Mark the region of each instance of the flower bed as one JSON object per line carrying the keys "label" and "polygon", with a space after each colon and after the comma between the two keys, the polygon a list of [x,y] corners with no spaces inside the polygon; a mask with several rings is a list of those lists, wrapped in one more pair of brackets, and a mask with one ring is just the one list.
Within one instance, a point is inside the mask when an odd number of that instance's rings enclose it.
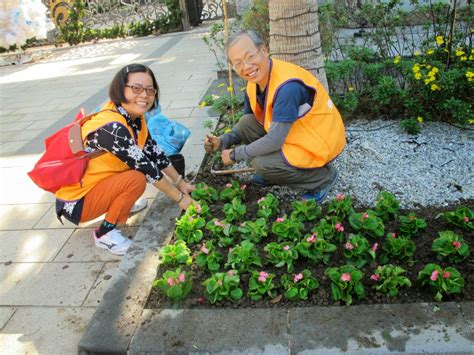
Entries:
{"label": "flower bed", "polygon": [[[414,211],[400,211],[396,200],[389,193],[381,193],[378,201],[370,208],[359,208],[353,212],[350,196],[339,196],[320,208],[310,203],[303,204],[287,198],[284,188],[278,193],[268,195],[269,188],[241,185],[236,181],[201,173],[197,181],[205,180],[210,189],[202,188],[194,193],[195,198],[204,201],[201,211],[192,210],[177,220],[177,228],[170,244],[160,252],[161,263],[154,288],[149,298],[147,308],[162,308],[179,306],[185,308],[208,307],[281,307],[296,306],[424,302],[435,301],[465,301],[474,299],[474,266],[468,251],[472,248],[473,227],[472,218],[473,201],[463,201],[464,211],[455,206],[443,209],[428,208]],[[171,302],[166,293],[177,301]]]}

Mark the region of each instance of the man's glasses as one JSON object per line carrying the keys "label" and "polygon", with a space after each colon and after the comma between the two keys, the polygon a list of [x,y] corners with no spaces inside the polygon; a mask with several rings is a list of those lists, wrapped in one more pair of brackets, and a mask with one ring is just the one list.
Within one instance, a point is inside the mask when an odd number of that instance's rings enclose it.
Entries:
{"label": "man's glasses", "polygon": [[233,65],[233,69],[236,71],[241,71],[244,67],[244,65],[250,65],[255,64],[255,61],[261,49],[260,47],[257,52],[252,54],[247,55],[247,56],[243,61],[235,62]]}
{"label": "man's glasses", "polygon": [[124,85],[127,87],[131,88],[132,92],[135,94],[139,95],[143,93],[144,90],[148,96],[154,96],[157,92],[157,90],[155,88],[151,87],[147,87],[145,88],[141,86],[129,85]]}

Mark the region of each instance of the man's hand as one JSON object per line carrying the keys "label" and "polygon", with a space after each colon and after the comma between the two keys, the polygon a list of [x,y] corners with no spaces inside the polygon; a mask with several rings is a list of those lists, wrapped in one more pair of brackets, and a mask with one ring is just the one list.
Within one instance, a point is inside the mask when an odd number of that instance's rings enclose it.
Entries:
{"label": "man's hand", "polygon": [[213,135],[206,135],[206,137],[204,141],[204,146],[206,153],[210,153],[214,151],[217,151],[221,143],[220,138]]}
{"label": "man's hand", "polygon": [[230,154],[232,150],[233,149],[227,149],[222,151],[221,156],[223,163],[225,166],[234,164],[235,162],[230,158]]}

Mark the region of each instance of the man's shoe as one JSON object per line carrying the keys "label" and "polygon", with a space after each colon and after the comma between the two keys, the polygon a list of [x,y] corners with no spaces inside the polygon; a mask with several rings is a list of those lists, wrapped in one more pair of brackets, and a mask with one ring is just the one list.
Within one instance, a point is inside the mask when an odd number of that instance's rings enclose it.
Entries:
{"label": "man's shoe", "polygon": [[142,197],[135,202],[130,211],[130,213],[133,213],[138,212],[146,208],[147,206],[147,199]]}
{"label": "man's shoe", "polygon": [[131,240],[123,236],[118,229],[114,229],[99,238],[98,238],[96,234],[98,230],[97,228],[93,233],[95,244],[98,248],[100,248],[108,250],[112,253],[118,255],[124,255],[132,244]]}
{"label": "man's shoe", "polygon": [[317,203],[320,204],[325,200],[330,190],[331,190],[335,183],[338,177],[338,173],[336,169],[336,172],[333,178],[330,182],[330,183],[323,187],[319,190],[314,192],[310,192],[302,195],[302,198],[305,200],[312,199],[316,200]]}
{"label": "man's shoe", "polygon": [[255,174],[253,174],[251,178],[251,183],[258,186],[263,187],[268,186],[271,184],[264,179],[264,178],[259,175]]}

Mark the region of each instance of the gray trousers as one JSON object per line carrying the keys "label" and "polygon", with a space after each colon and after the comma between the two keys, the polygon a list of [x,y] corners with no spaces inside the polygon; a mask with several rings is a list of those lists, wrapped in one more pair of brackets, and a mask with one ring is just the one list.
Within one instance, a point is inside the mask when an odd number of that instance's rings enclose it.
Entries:
{"label": "gray trousers", "polygon": [[[297,188],[313,191],[317,190],[331,182],[337,172],[335,168],[329,164],[319,168],[304,170],[289,166],[284,160],[280,150],[266,155],[256,157],[252,159],[251,164],[256,169],[256,174],[261,176],[270,183],[277,185],[286,185]],[[253,114],[248,114],[241,117],[238,123],[234,128],[244,144],[249,144],[264,136],[266,132],[262,126],[258,122]]]}

